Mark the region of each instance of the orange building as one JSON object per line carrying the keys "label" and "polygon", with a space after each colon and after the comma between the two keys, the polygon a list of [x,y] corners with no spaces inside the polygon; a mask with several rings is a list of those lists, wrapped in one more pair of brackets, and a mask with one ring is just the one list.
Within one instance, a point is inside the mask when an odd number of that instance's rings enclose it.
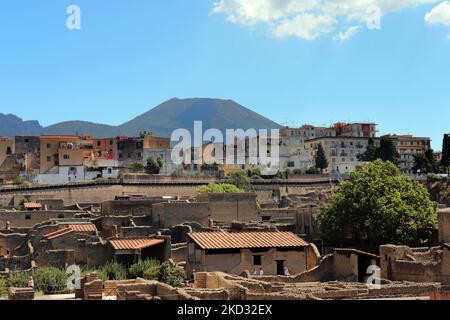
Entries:
{"label": "orange building", "polygon": [[393,140],[400,155],[400,168],[405,171],[409,171],[413,168],[415,160],[415,155],[424,153],[431,148],[431,139],[428,137],[415,137],[412,135],[387,135],[387,137]]}

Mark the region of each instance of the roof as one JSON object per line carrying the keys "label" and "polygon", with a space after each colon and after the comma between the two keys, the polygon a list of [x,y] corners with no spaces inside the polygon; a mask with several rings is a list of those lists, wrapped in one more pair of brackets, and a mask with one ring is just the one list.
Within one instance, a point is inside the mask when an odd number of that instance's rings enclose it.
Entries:
{"label": "roof", "polygon": [[23,204],[25,209],[40,209],[42,208],[42,204],[38,203],[34,203],[30,202],[29,203],[25,203]]}
{"label": "roof", "polygon": [[235,233],[227,232],[200,232],[196,233],[189,233],[188,236],[199,246],[203,249],[221,249],[262,248],[285,247],[304,247],[309,245],[308,243],[293,233],[291,232],[233,232]]}
{"label": "roof", "polygon": [[73,231],[78,232],[84,233],[91,232],[96,232],[97,230],[96,226],[94,224],[90,223],[85,223],[87,224],[69,224],[68,227],[70,227]]}
{"label": "roof", "polygon": [[74,231],[72,228],[68,227],[61,229],[49,233],[44,235],[44,239],[45,238],[48,240],[54,239],[67,234],[74,232]]}
{"label": "roof", "polygon": [[127,250],[142,249],[159,244],[163,243],[166,241],[162,239],[146,238],[124,238],[122,239],[117,239],[109,240],[109,241],[115,250]]}
{"label": "roof", "polygon": [[49,240],[74,232],[79,233],[83,233],[96,232],[97,230],[94,224],[90,223],[87,223],[83,224],[70,224],[66,226],[66,227],[44,235],[44,239],[45,238]]}
{"label": "roof", "polygon": [[377,255],[359,250],[350,248],[335,248],[334,251],[338,253],[349,254],[353,254],[362,255],[376,259],[377,259],[381,258]]}

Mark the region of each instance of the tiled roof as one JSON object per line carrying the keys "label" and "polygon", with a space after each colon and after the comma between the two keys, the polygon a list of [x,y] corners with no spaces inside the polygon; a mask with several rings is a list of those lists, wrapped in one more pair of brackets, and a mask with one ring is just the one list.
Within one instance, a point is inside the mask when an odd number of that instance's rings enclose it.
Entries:
{"label": "tiled roof", "polygon": [[309,244],[296,235],[290,232],[236,232],[232,233],[228,232],[200,232],[198,233],[189,233],[188,236],[199,246],[203,249],[225,249],[248,248],[298,247],[308,246]]}
{"label": "tiled roof", "polygon": [[38,203],[34,203],[28,202],[30,203],[24,203],[24,208],[29,209],[38,209],[42,208],[42,204]]}
{"label": "tiled roof", "polygon": [[94,224],[90,223],[86,223],[88,224],[70,224],[63,228],[50,233],[44,235],[44,239],[45,238],[49,240],[68,234],[72,232],[83,233],[96,232],[97,230]]}
{"label": "tiled roof", "polygon": [[165,242],[166,241],[162,239],[144,238],[125,238],[121,239],[114,239],[109,241],[115,250],[128,250],[141,249],[160,244]]}
{"label": "tiled roof", "polygon": [[64,235],[74,232],[73,228],[67,227],[66,228],[60,229],[50,233],[44,235],[44,239],[45,238],[48,240],[50,240],[61,236]]}
{"label": "tiled roof", "polygon": [[70,224],[67,226],[71,228],[76,232],[86,233],[91,232],[96,232],[97,230],[95,225],[91,223],[87,223],[85,224]]}

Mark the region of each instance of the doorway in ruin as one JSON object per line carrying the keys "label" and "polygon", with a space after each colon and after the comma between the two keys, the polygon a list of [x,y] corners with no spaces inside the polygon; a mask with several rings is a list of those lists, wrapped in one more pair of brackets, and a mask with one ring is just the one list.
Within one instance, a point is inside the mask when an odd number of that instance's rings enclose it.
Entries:
{"label": "doorway in ruin", "polygon": [[283,260],[278,260],[276,261],[277,267],[277,275],[284,275],[284,271],[285,261]]}

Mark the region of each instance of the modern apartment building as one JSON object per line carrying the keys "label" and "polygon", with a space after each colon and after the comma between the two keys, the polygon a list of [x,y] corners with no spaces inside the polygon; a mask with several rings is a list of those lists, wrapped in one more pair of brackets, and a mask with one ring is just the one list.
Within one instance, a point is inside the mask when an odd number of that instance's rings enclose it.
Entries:
{"label": "modern apartment building", "polygon": [[[319,144],[322,144],[329,164],[328,168],[323,172],[328,173],[350,173],[363,163],[358,160],[358,155],[364,153],[367,149],[369,138],[339,136],[341,137],[326,137],[309,140],[305,142],[306,147],[309,153],[310,167],[315,167],[315,160]],[[375,139],[375,144],[379,146],[379,139]]]}
{"label": "modern apartment building", "polygon": [[407,172],[411,172],[415,162],[415,155],[419,154],[424,153],[431,148],[431,139],[428,137],[416,137],[412,135],[386,135],[385,137],[392,139],[400,155],[400,161],[399,165],[401,170]]}

